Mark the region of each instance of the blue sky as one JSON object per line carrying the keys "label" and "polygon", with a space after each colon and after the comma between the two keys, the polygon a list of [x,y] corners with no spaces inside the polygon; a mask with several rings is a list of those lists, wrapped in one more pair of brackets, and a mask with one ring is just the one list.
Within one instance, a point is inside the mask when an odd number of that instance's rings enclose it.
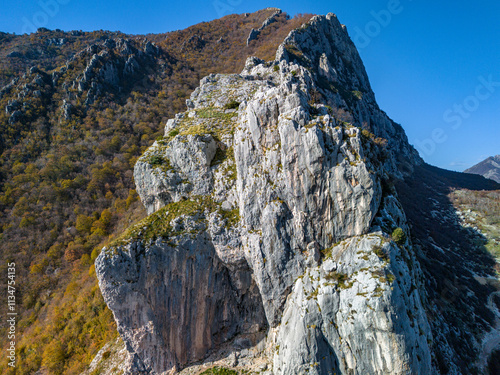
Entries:
{"label": "blue sky", "polygon": [[411,143],[415,145],[426,162],[444,168],[460,171],[492,155],[500,154],[500,21],[500,2],[487,0],[478,3],[444,1],[404,0],[299,1],[187,0],[183,1],[75,0],[0,0],[0,31],[21,33],[40,26],[67,30],[81,29],[87,31],[101,29],[137,34],[165,32],[184,28],[199,22],[211,20],[230,13],[252,12],[269,6],[278,7],[292,15],[299,13],[336,13],[340,21],[346,25],[361,54],[379,104],[391,118],[403,125]]}

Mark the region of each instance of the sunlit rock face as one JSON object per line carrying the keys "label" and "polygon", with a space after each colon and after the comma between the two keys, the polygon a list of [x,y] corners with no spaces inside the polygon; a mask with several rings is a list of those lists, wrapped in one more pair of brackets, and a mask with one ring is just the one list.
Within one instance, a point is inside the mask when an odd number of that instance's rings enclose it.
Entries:
{"label": "sunlit rock face", "polygon": [[[184,369],[218,351],[239,356],[241,364],[250,351],[274,374],[402,374],[431,373],[430,332],[420,295],[420,270],[408,240],[394,242],[390,235],[397,226],[409,237],[405,215],[388,180],[392,177],[403,177],[421,162],[402,130],[378,108],[358,54],[345,29],[332,14],[312,18],[305,26],[291,32],[277,51],[275,61],[266,62],[251,57],[240,75],[211,75],[204,78],[187,103],[188,111],[167,122],[165,136],[146,151],[135,166],[134,175],[138,192],[150,216],[100,253],[95,266],[103,296],[114,315],[121,335],[130,354],[128,367],[131,373],[160,374]],[[245,351],[238,343],[247,339]]]}

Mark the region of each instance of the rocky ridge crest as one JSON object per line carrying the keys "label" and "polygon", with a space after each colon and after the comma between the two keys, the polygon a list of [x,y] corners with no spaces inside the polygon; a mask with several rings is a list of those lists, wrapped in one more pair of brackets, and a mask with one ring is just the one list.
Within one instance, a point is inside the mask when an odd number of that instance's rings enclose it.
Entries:
{"label": "rocky ridge crest", "polygon": [[[138,161],[133,172],[138,192],[150,215],[100,254],[95,264],[101,291],[114,316],[129,354],[129,372],[159,374],[178,371],[214,355],[223,358],[231,355],[242,368],[253,369],[253,364],[263,362],[272,374],[379,373],[430,373],[432,368],[429,344],[432,337],[422,303],[420,272],[410,240],[406,218],[390,180],[407,174],[422,161],[408,143],[404,131],[378,108],[361,60],[345,29],[332,14],[316,17],[290,34],[279,48],[273,63],[251,58],[240,75],[212,75],[204,78],[187,103],[188,111],[167,122],[164,135]],[[404,234],[396,241],[391,235],[396,227]]]}

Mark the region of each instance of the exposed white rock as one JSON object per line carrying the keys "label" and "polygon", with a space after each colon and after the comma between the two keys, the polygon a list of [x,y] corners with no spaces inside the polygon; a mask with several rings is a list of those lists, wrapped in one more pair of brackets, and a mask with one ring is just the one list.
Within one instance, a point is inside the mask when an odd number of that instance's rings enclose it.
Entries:
{"label": "exposed white rock", "polygon": [[[301,373],[318,374],[340,373],[345,374],[431,374],[431,361],[428,343],[430,339],[428,324],[422,307],[418,290],[414,288],[415,280],[405,261],[410,258],[405,249],[399,248],[393,243],[388,241],[379,233],[348,239],[332,249],[332,258],[318,267],[309,269],[297,280],[287,301],[277,339],[274,369],[274,374],[297,374]],[[378,249],[388,258],[380,259],[373,249]],[[336,264],[337,268],[333,269],[332,264]]]}
{"label": "exposed white rock", "polygon": [[108,343],[103,346],[96,355],[90,364],[88,370],[82,373],[81,375],[90,375],[98,373],[101,375],[114,375],[121,372],[124,373],[130,368],[130,354],[122,340],[119,338],[114,341]]}
{"label": "exposed white rock", "polygon": [[282,14],[282,10],[277,8],[269,8],[266,10],[274,10],[274,13],[266,19],[263,23],[260,28],[256,29],[252,29],[247,39],[247,46],[253,40],[255,40],[266,27],[275,22],[276,22],[276,17],[281,14]]}
{"label": "exposed white rock", "polygon": [[148,214],[155,212],[166,204],[187,198],[189,194],[198,195],[205,195],[210,193],[212,188],[212,175],[210,169],[210,164],[216,153],[217,145],[213,137],[209,134],[199,135],[177,136],[165,146],[157,142],[139,159],[134,168],[134,177],[138,193],[147,210]]}
{"label": "exposed white rock", "polygon": [[[133,360],[129,370],[156,374],[179,370],[204,361],[209,353],[235,353],[227,363],[244,366],[257,357],[265,363],[261,370],[276,374],[329,373],[352,374],[407,374],[431,372],[428,323],[419,297],[420,271],[408,240],[399,246],[387,239],[396,226],[408,233],[406,219],[396,196],[382,191],[382,182],[388,175],[401,176],[421,161],[401,130],[377,106],[360,59],[343,26],[331,15],[313,18],[306,26],[292,32],[278,49],[274,63],[251,58],[240,75],[213,75],[203,78],[187,103],[188,111],[167,122],[164,139],[156,142],[137,162],[134,172],[137,190],[150,216],[130,231],[129,237],[102,252],[95,263],[99,284]],[[222,345],[240,337],[252,337],[248,345],[254,352],[251,356],[236,345],[226,347]]]}

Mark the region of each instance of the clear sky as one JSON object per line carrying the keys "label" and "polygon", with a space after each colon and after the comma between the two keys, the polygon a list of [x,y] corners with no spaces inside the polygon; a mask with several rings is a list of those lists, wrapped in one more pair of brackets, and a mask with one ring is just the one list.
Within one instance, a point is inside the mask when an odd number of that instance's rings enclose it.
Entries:
{"label": "clear sky", "polygon": [[461,171],[489,156],[500,153],[500,2],[491,0],[471,2],[416,0],[335,0],[325,1],[297,0],[278,1],[208,0],[133,1],[124,0],[0,0],[0,31],[22,33],[41,26],[54,29],[90,31],[100,29],[139,34],[165,32],[184,28],[199,22],[211,20],[230,13],[252,12],[267,7],[278,7],[292,15],[299,13],[325,14],[329,12],[336,13],[342,23],[346,24],[349,32],[359,49],[380,106],[392,118],[403,125],[411,143],[415,145],[426,162],[443,168]]}

